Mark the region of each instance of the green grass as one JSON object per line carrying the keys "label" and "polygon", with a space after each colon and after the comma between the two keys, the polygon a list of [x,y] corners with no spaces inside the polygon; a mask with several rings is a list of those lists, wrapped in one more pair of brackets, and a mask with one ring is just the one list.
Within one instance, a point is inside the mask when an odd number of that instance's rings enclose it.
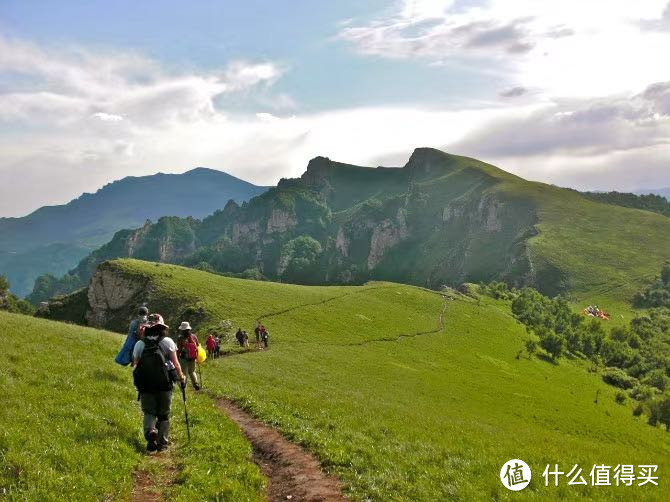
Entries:
{"label": "green grass", "polygon": [[[129,369],[116,365],[112,360],[123,339],[117,334],[0,312],[0,338],[5,363],[0,368],[0,386],[2,393],[0,418],[0,498],[10,500],[127,500],[131,493],[133,472],[137,469],[156,470],[155,462],[144,454],[145,445],[141,431],[141,416]],[[187,445],[180,395],[174,395],[171,457],[177,467],[176,485],[162,487],[170,500],[203,500],[217,497],[221,500],[261,500],[264,480],[250,458],[250,447],[234,424],[226,419],[209,398],[191,393],[188,405],[192,423],[193,441]]]}
{"label": "green grass", "polygon": [[554,365],[537,358],[516,357],[528,335],[508,313],[508,306],[484,298],[478,302],[462,297],[447,302],[444,330],[415,336],[400,336],[436,330],[442,299],[434,291],[384,282],[357,287],[307,287],[231,279],[178,267],[125,260],[112,263],[126,272],[151,276],[156,298],[163,295],[184,303],[194,301],[209,314],[208,323],[229,317],[250,331],[256,317],[263,315],[272,337],[270,351],[247,353],[206,363],[204,372],[208,387],[218,394],[232,397],[262,420],[280,429],[285,435],[316,453],[327,470],[339,476],[353,500],[482,500],[509,500],[514,496],[501,485],[497,474],[503,463],[512,458],[523,458],[534,470],[531,486],[513,497],[538,500],[566,498],[663,500],[663,487],[581,487],[575,486],[545,487],[542,476],[545,465],[558,463],[566,472],[579,463],[587,477],[593,464],[658,464],[661,484],[665,482],[670,464],[670,444],[667,433],[633,418],[631,406],[615,404],[615,391],[579,362],[566,360]]}
{"label": "green grass", "polygon": [[503,185],[503,189],[534,201],[539,219],[537,227],[539,234],[529,241],[531,255],[536,264],[549,264],[562,272],[567,280],[567,288],[576,306],[583,308],[589,304],[596,304],[611,312],[618,321],[628,323],[634,314],[630,306],[631,297],[654,279],[664,262],[670,259],[670,218],[655,213],[591,201],[577,193],[538,183],[524,182],[513,186]]}

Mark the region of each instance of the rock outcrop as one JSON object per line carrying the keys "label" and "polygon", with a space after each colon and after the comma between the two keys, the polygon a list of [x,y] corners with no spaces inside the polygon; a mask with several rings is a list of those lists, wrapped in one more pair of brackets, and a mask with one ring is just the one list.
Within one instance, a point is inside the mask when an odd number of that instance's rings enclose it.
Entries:
{"label": "rock outcrop", "polygon": [[125,320],[135,312],[144,302],[148,284],[147,280],[125,274],[118,268],[103,264],[93,276],[87,292],[88,308],[86,314],[87,324],[94,327],[103,328],[114,326],[121,320]]}

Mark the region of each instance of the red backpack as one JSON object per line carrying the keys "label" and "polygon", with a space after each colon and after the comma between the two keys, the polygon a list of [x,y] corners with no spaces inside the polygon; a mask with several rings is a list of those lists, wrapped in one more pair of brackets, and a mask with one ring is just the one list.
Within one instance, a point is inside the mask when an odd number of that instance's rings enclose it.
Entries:
{"label": "red backpack", "polygon": [[194,337],[191,334],[184,342],[184,347],[185,351],[186,359],[190,361],[197,359],[197,345]]}

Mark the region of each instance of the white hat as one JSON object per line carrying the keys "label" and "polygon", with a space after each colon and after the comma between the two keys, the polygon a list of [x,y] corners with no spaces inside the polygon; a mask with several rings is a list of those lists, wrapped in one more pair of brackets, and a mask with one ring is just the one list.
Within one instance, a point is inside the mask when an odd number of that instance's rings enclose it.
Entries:
{"label": "white hat", "polygon": [[178,329],[181,331],[190,330],[192,329],[190,324],[188,323],[190,322],[183,321],[180,325]]}

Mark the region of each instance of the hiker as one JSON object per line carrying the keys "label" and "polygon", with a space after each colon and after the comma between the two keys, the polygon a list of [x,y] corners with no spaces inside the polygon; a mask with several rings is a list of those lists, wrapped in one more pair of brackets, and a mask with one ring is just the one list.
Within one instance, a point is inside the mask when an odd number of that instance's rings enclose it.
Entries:
{"label": "hiker", "polygon": [[177,348],[174,342],[168,335],[168,327],[164,322],[162,316],[154,313],[152,321],[145,329],[144,337],[135,344],[133,352],[134,381],[139,393],[139,398],[144,416],[143,421],[143,431],[147,444],[146,448],[148,452],[162,451],[169,445],[169,420],[171,409],[173,382],[178,381],[181,385],[185,385],[186,380],[177,357]]}
{"label": "hiker", "polygon": [[235,336],[237,340],[240,347],[244,347],[245,343],[245,338],[244,333],[241,328],[238,328],[238,329]]}
{"label": "hiker", "polygon": [[214,356],[215,352],[216,343],[215,338],[213,333],[210,333],[206,341],[206,345],[208,353],[208,356]]}
{"label": "hiker", "polygon": [[144,305],[138,309],[138,317],[132,320],[130,324],[128,334],[122,347],[115,358],[115,362],[121,365],[126,366],[132,362],[132,355],[133,349],[137,341],[140,337],[140,326],[141,326],[147,323],[148,310]]}
{"label": "hiker", "polygon": [[244,338],[243,346],[247,348],[249,347],[249,339],[248,335],[246,331],[243,331],[243,340]]}
{"label": "hiker", "polygon": [[218,334],[215,338],[215,350],[214,357],[216,358],[220,357],[221,339],[221,338]]}
{"label": "hiker", "polygon": [[256,348],[259,349],[260,347],[260,337],[261,325],[260,320],[257,320],[256,323],[254,330],[256,341]]}
{"label": "hiker", "polygon": [[200,387],[196,373],[196,368],[197,350],[199,343],[197,337],[193,334],[189,322],[184,321],[180,325],[178,329],[180,332],[177,345],[179,350],[179,357],[181,365],[185,370],[188,375],[195,390],[200,390]]}
{"label": "hiker", "polygon": [[260,334],[260,339],[263,346],[266,350],[269,346],[269,334],[266,329],[264,325],[261,325]]}

